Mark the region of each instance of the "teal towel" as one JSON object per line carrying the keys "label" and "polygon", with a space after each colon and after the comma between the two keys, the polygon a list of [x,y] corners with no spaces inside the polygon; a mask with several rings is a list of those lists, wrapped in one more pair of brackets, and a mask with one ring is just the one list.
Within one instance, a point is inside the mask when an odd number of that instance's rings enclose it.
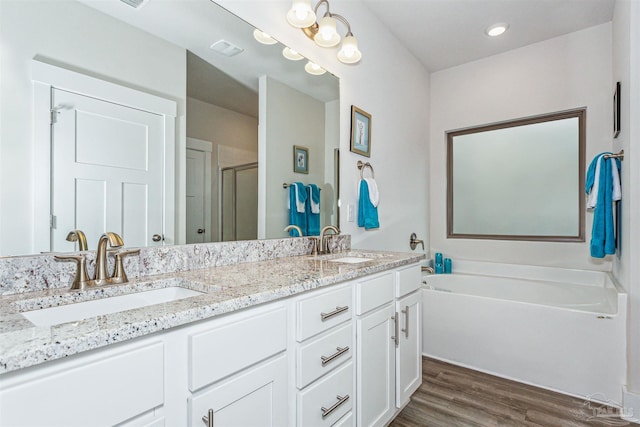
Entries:
{"label": "teal towel", "polygon": [[379,228],[379,224],[377,207],[372,205],[369,195],[368,184],[364,179],[360,179],[360,186],[358,208],[358,226],[367,229],[374,229]]}
{"label": "teal towel", "polygon": [[616,249],[616,245],[614,225],[612,191],[613,193],[613,180],[611,167],[615,167],[620,168],[620,163],[618,159],[611,161],[602,157],[607,153],[601,153],[593,159],[588,169],[586,181],[586,190],[588,194],[591,191],[594,183],[596,166],[600,161],[599,184],[596,206],[595,206],[590,247],[591,256],[595,258],[603,258],[609,254],[615,254]]}
{"label": "teal towel", "polygon": [[[300,182],[296,182],[291,184],[289,188],[289,225],[297,225],[302,231],[303,235],[307,235],[307,216],[306,212],[307,200],[307,191],[304,185]],[[303,212],[298,212],[297,205],[297,199],[304,203],[304,207]],[[291,237],[296,237],[297,232],[294,228],[289,233]],[[298,193],[298,197],[296,199],[296,192]]]}
{"label": "teal towel", "polygon": [[[320,190],[317,185],[313,184],[309,184],[307,187],[309,193],[307,199],[306,205],[307,223],[307,236],[320,236],[320,214],[319,210],[320,198]],[[312,209],[312,201],[318,208],[318,212],[314,214],[314,209]]]}

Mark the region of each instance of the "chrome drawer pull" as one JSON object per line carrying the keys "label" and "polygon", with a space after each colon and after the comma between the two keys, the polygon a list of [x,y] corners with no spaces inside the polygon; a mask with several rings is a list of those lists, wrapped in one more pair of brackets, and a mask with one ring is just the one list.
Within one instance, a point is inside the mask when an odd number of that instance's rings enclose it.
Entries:
{"label": "chrome drawer pull", "polygon": [[322,418],[324,419],[349,399],[349,395],[344,396],[344,397],[337,395],[337,397],[335,397],[339,400],[333,405],[329,408],[321,407],[322,414]]}
{"label": "chrome drawer pull", "polygon": [[337,352],[327,357],[328,356],[321,356],[322,364],[322,366],[324,366],[333,360],[345,353],[349,351],[349,346],[347,346],[342,348],[338,347],[336,348]]}
{"label": "chrome drawer pull", "polygon": [[321,320],[324,321],[343,312],[348,310],[350,308],[347,306],[341,307],[337,306],[335,310],[329,313],[320,313]]}
{"label": "chrome drawer pull", "polygon": [[213,409],[209,409],[208,412],[208,416],[204,416],[203,415],[202,420],[207,427],[214,427],[214,413]]}
{"label": "chrome drawer pull", "polygon": [[409,327],[410,319],[409,310],[409,306],[405,306],[405,309],[401,311],[404,315],[405,313],[405,329],[400,330],[405,333],[405,336],[408,340],[409,336]]}
{"label": "chrome drawer pull", "polygon": [[394,334],[395,335],[390,338],[394,341],[396,347],[400,346],[399,345],[399,325],[398,312],[395,312],[394,316],[390,319],[394,321]]}

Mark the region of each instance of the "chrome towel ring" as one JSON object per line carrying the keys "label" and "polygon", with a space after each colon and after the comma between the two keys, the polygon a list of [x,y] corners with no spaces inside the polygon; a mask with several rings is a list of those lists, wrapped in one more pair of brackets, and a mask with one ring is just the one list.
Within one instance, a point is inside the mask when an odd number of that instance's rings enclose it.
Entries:
{"label": "chrome towel ring", "polygon": [[357,167],[360,171],[360,175],[361,179],[364,179],[364,172],[365,168],[369,168],[371,171],[371,178],[375,178],[375,175],[374,170],[372,166],[369,162],[363,163],[362,161],[358,160],[357,165]]}

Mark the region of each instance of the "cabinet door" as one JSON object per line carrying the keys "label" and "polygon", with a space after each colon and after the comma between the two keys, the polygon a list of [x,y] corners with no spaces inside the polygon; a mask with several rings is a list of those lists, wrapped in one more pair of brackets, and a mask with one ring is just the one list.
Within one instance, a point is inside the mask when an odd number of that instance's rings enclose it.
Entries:
{"label": "cabinet door", "polygon": [[395,327],[394,318],[395,312],[393,303],[388,305],[357,320],[357,426],[381,426],[386,424],[395,413],[395,343],[392,338],[395,334]]}
{"label": "cabinet door", "polygon": [[220,427],[236,426],[241,427],[257,427],[282,426],[287,425],[288,407],[287,380],[287,359],[285,354],[274,360],[249,369],[198,394],[191,398],[190,423],[191,427],[202,427],[206,425],[202,420],[203,416],[208,416],[211,409],[213,416],[213,425]]}
{"label": "cabinet door", "polygon": [[399,341],[399,345],[396,349],[396,406],[400,408],[407,403],[410,397],[419,387],[422,381],[422,359],[421,355],[422,347],[422,309],[421,292],[415,292],[399,300],[396,304],[396,310],[399,315],[399,324],[400,328]]}

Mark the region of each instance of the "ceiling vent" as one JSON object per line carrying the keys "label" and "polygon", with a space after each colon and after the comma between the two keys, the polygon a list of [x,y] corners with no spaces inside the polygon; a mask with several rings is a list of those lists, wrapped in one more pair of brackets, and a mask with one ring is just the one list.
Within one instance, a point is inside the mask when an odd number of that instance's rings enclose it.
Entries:
{"label": "ceiling vent", "polygon": [[129,6],[137,9],[142,7],[147,0],[119,0],[123,3]]}
{"label": "ceiling vent", "polygon": [[216,52],[220,54],[225,56],[230,57],[237,55],[245,50],[225,40],[219,40],[211,45],[210,48]]}

